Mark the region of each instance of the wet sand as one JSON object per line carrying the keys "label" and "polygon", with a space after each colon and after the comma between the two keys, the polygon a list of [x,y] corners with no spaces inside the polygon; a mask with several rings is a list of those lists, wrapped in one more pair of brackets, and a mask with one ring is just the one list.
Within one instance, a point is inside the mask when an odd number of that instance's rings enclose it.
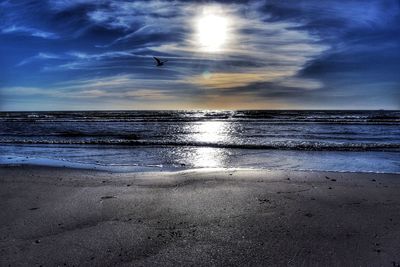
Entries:
{"label": "wet sand", "polygon": [[180,266],[200,265],[271,266],[400,266],[400,175],[380,174],[270,171],[260,170],[193,170],[177,172],[129,173],[116,173],[74,169],[31,166],[1,166],[0,174],[0,266],[13,266]]}

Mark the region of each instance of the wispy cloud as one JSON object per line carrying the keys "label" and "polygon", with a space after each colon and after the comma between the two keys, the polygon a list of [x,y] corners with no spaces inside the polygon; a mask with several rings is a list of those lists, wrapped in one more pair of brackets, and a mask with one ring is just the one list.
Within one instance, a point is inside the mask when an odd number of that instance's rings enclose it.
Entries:
{"label": "wispy cloud", "polygon": [[47,39],[57,39],[60,37],[56,34],[51,32],[44,31],[34,28],[29,27],[12,25],[12,26],[5,27],[1,29],[1,33],[6,34],[16,34],[27,35],[40,38]]}
{"label": "wispy cloud", "polygon": [[[138,79],[130,75],[119,75],[108,77],[80,80],[55,84],[50,87],[24,87],[20,86],[12,87],[4,87],[0,88],[1,93],[5,97],[20,96],[38,96],[50,98],[56,98],[60,99],[64,98],[75,99],[80,99],[84,98],[91,99],[101,98],[106,99],[114,98],[123,99],[155,101],[179,98],[176,93],[176,91],[172,94],[173,89],[169,90],[165,90],[155,89],[157,85],[154,81]],[[163,81],[166,83],[176,84],[175,82],[167,81]]]}
{"label": "wispy cloud", "polygon": [[274,72],[270,71],[266,73],[256,73],[258,72],[250,73],[233,73],[235,72],[227,73],[222,73],[218,72],[214,73],[206,72],[201,75],[194,76],[189,78],[187,82],[192,83],[205,89],[227,89],[235,87],[242,87],[247,86],[254,83],[264,81],[274,81],[282,78],[289,74],[282,71],[278,71]]}
{"label": "wispy cloud", "polygon": [[94,22],[109,28],[118,28],[128,30],[142,28],[140,25],[156,25],[161,26],[160,22],[172,22],[168,19],[174,18],[181,11],[183,7],[191,3],[183,3],[175,1],[136,1],[132,2],[128,1],[108,1],[108,4],[88,13],[88,17]]}
{"label": "wispy cloud", "polygon": [[[262,81],[267,81],[288,78],[297,74],[307,62],[321,54],[328,47],[320,44],[318,39],[305,31],[294,29],[301,24],[290,22],[263,22],[266,15],[261,13],[257,10],[258,6],[235,4],[224,6],[217,4],[209,5],[190,3],[159,1],[142,1],[117,3],[111,0],[107,5],[102,5],[88,12],[88,18],[97,25],[112,29],[121,29],[127,33],[108,44],[97,46],[105,48],[124,42],[128,45],[137,46],[137,40],[146,40],[144,45],[134,50],[109,51],[98,54],[90,54],[78,51],[67,53],[75,59],[61,65],[57,69],[112,69],[116,68],[129,70],[134,66],[149,67],[149,61],[140,61],[139,58],[150,58],[155,54],[161,54],[166,58],[175,59],[170,64],[174,65],[175,74],[177,79],[183,77],[188,84],[197,85],[199,89],[208,88],[225,88],[243,86]],[[216,12],[229,20],[229,39],[221,54],[214,54],[204,53],[199,47],[196,35],[196,22],[204,12]],[[66,8],[72,3],[64,3]],[[164,37],[167,33],[174,37]],[[163,34],[162,39],[156,34]]]}
{"label": "wispy cloud", "polygon": [[58,59],[62,58],[60,56],[55,54],[47,53],[46,53],[41,52],[36,55],[25,59],[18,63],[16,66],[20,67],[36,61],[45,60]]}

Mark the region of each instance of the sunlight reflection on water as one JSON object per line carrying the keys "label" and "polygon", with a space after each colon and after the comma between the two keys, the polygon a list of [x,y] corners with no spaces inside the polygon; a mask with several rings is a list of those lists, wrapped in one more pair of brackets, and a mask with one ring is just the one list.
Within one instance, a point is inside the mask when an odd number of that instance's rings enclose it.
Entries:
{"label": "sunlight reflection on water", "polygon": [[219,143],[228,141],[234,136],[231,136],[231,125],[229,122],[219,121],[206,121],[190,125],[191,129],[190,128],[191,134],[189,137],[193,141],[208,143]]}
{"label": "sunlight reflection on water", "polygon": [[[194,142],[219,144],[229,142],[233,138],[234,138],[232,134],[234,130],[230,122],[222,121],[205,121],[197,123],[193,124],[193,123],[187,125],[187,129],[189,133],[188,137],[188,141],[194,141]],[[194,167],[221,167],[225,165],[226,156],[221,149],[210,147],[197,147],[184,156],[189,157]]]}
{"label": "sunlight reflection on water", "polygon": [[208,167],[213,168],[222,167],[224,164],[224,159],[223,155],[218,149],[207,147],[200,147],[196,149],[192,153],[191,157],[193,158],[193,163],[194,167]]}

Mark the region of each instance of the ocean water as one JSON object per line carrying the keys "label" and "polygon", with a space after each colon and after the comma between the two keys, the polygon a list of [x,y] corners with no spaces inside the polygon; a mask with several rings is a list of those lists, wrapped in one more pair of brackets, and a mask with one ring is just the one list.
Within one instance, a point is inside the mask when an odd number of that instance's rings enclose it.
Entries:
{"label": "ocean water", "polygon": [[0,163],[22,163],[78,166],[130,171],[152,169],[174,170],[189,168],[257,168],[289,170],[358,171],[367,172],[400,173],[400,111],[84,111],[80,112],[0,112]]}

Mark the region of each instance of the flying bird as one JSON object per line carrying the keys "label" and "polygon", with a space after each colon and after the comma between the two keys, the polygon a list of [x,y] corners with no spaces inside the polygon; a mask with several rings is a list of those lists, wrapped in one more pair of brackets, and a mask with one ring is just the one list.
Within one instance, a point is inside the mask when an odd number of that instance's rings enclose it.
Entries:
{"label": "flying bird", "polygon": [[165,60],[163,61],[156,57],[153,57],[156,62],[156,66],[159,67],[164,65],[164,63],[165,63],[169,60]]}

